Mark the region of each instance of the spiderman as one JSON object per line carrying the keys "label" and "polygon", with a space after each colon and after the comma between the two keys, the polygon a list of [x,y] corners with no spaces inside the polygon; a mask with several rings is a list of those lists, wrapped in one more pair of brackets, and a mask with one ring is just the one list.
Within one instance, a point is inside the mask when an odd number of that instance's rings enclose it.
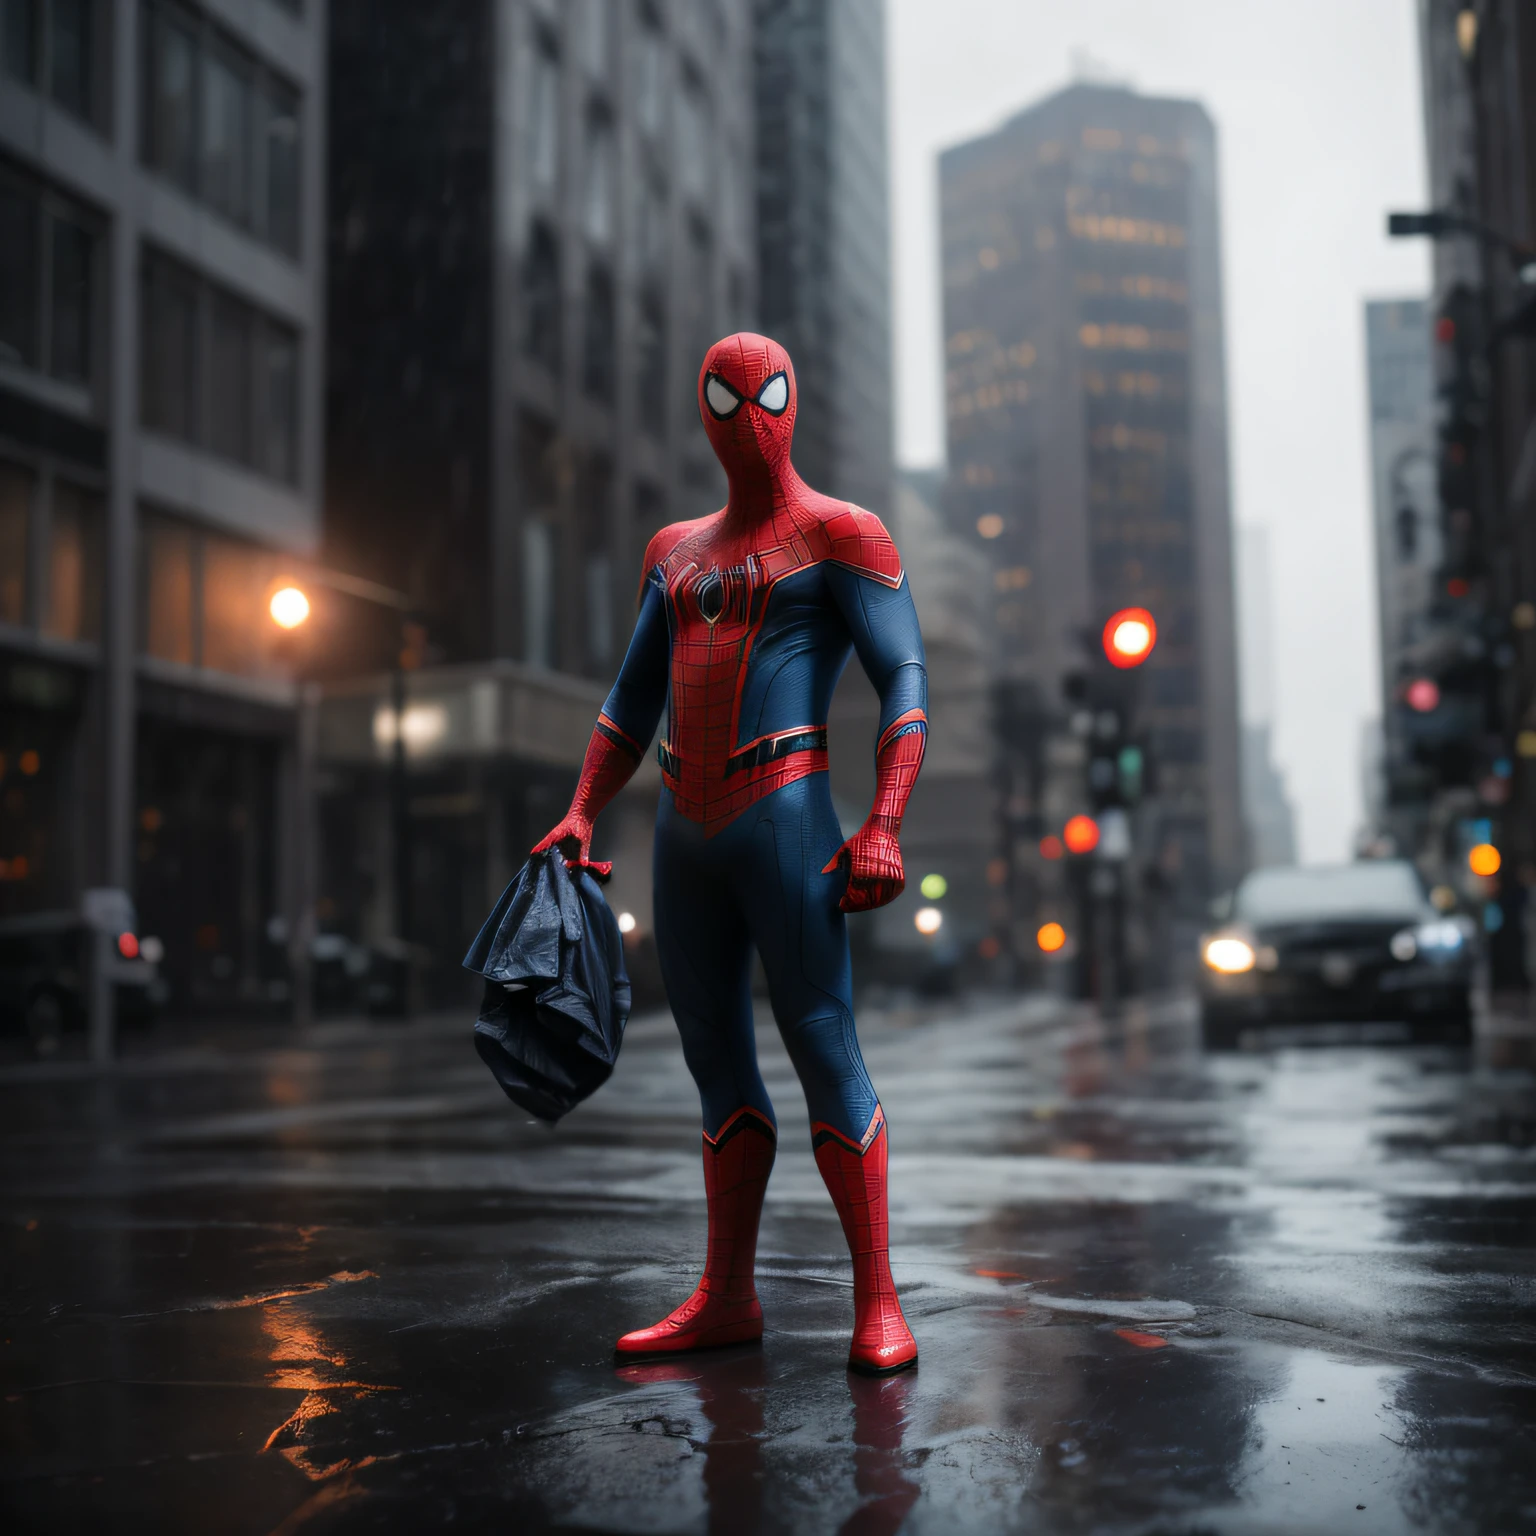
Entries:
{"label": "spiderman", "polygon": [[[855,1266],[855,1327],[848,1365],[873,1375],[904,1369],[918,1357],[889,1273],[887,1227],[887,1127],[855,1036],[845,915],[890,903],[905,884],[897,833],[926,743],[926,674],[922,639],[908,583],[892,541],[875,515],[810,490],[789,462],[797,392],[789,355],[771,339],[743,332],[713,345],[697,380],[700,417],[730,485],[723,511],[664,529],[648,544],[635,635],[591,737],[570,811],[533,851],[559,846],[572,865],[588,865],[594,819],[633,774],[666,708],[668,729],[658,748],[663,779],[654,850],[654,922],[663,978],[702,1105],[708,1240],[705,1271],[693,1295],[661,1322],[618,1339],[622,1357],[675,1353],[762,1338],[754,1265],[761,1206],[776,1150],[777,1124],[756,1060],[750,997],[750,949],[761,955],[776,1020],[807,1097],[815,1159],[840,1216]],[[875,803],[862,829],[844,841],[828,786],[827,724],[831,696],[851,650],[857,653],[881,700]]]}

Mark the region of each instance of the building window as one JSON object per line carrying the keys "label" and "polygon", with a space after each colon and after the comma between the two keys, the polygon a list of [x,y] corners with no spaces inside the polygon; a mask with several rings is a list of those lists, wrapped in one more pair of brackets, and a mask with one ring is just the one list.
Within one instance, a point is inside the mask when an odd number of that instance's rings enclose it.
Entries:
{"label": "building window", "polygon": [[638,414],[642,429],[658,438],[665,434],[667,370],[665,305],[659,290],[653,288],[642,294],[639,305],[636,339],[636,382]]}
{"label": "building window", "polygon": [[542,27],[536,27],[533,35],[530,60],[526,126],[530,178],[534,187],[547,194],[554,190],[558,174],[560,82],[557,45],[553,35]]}
{"label": "building window", "polygon": [[708,207],[711,160],[711,135],[709,107],[703,84],[690,72],[685,78],[677,103],[677,159],[681,192],[697,208]]}
{"label": "building window", "polygon": [[160,518],[145,518],[142,528],[141,651],[157,659],[188,666],[197,665],[200,659],[197,638],[199,627],[196,612],[197,570],[197,541],[191,527]]}
{"label": "building window", "polygon": [[559,372],[561,359],[561,331],[559,249],[557,236],[548,225],[540,221],[531,230],[524,265],[525,351],[555,374]]}
{"label": "building window", "polygon": [[552,668],[555,661],[555,603],[552,588],[555,573],[554,532],[550,523],[542,518],[530,518],[523,524],[524,659],[530,666]]}
{"label": "building window", "polygon": [[647,276],[658,277],[664,272],[668,248],[667,207],[666,190],[660,179],[645,175],[636,181],[638,240],[638,247],[641,269]]}
{"label": "building window", "polygon": [[666,65],[665,46],[658,18],[650,3],[641,3],[635,40],[635,63],[633,80],[637,120],[642,131],[653,140],[659,136],[664,121],[664,98]]}
{"label": "building window", "polygon": [[688,233],[685,289],[687,308],[686,338],[688,353],[685,373],[688,392],[688,412],[697,415],[697,406],[694,396],[697,372],[709,348],[717,338],[715,320],[716,316],[713,288],[713,241],[709,228],[691,220]]}
{"label": "building window", "polygon": [[583,6],[581,46],[582,62],[591,76],[598,80],[605,80],[609,77],[613,52],[613,41],[615,18],[615,0],[584,0]]}
{"label": "building window", "polygon": [[278,640],[267,616],[267,602],[281,571],[282,559],[264,548],[151,512],[142,519],[140,580],[141,604],[140,650],[161,661],[233,674],[270,675],[277,671],[273,650]]}
{"label": "building window", "polygon": [[102,500],[97,493],[63,480],[54,480],[48,518],[48,562],[42,631],[52,638],[77,641],[95,641],[100,639],[103,523]]}
{"label": "building window", "polygon": [[92,0],[48,0],[48,75],[51,96],[58,105],[87,121],[93,121],[96,114],[95,69],[96,47],[96,7]]}
{"label": "building window", "polygon": [[588,115],[585,178],[582,209],[584,233],[592,245],[607,246],[613,236],[614,172],[615,149],[613,126],[606,110],[595,103]]}
{"label": "building window", "polygon": [[605,265],[595,262],[589,271],[586,289],[583,322],[582,384],[586,395],[609,402],[613,396],[613,377],[615,361],[615,298],[613,278]]}
{"label": "building window", "polygon": [[99,313],[99,223],[84,207],[25,178],[0,170],[0,361],[49,374],[62,381],[89,387],[93,378],[94,339]]}
{"label": "building window", "polygon": [[301,108],[298,90],[189,10],[158,0],[147,11],[144,53],[144,161],[218,213],[289,255],[298,256],[300,246]]}
{"label": "building window", "polygon": [[588,675],[605,676],[610,669],[614,648],[614,611],[610,541],[610,512],[613,490],[612,465],[603,455],[590,455],[584,460],[578,480],[577,523],[582,555],[585,621],[585,664]]}
{"label": "building window", "polygon": [[106,16],[100,0],[0,0],[0,72],[36,90],[45,83],[54,104],[95,126],[102,116],[100,82],[104,74],[102,50],[107,40]]}
{"label": "building window", "polygon": [[145,251],[142,276],[141,408],[143,425],[292,485],[298,479],[298,337],[294,330],[158,252]]}
{"label": "building window", "polygon": [[35,492],[35,476],[22,466],[0,460],[0,624],[19,626],[27,622],[27,576],[31,534],[32,505]]}

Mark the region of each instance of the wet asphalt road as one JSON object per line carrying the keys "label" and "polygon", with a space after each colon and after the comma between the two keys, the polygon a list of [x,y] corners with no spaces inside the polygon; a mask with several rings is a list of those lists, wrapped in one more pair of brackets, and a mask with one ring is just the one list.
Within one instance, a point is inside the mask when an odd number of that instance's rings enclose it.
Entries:
{"label": "wet asphalt road", "polygon": [[1536,1529],[1536,1089],[1526,1039],[1484,1037],[1477,1050],[1343,1046],[1202,1057],[1187,1008],[1132,1013],[1121,1032],[1041,999],[866,1013],[861,1028],[892,1131],[894,1269],[923,1352],[916,1371],[880,1382],[845,1373],[852,1290],[842,1236],[809,1154],[803,1105],[776,1040],[763,1045],[782,1128],[759,1262],[766,1342],[676,1362],[616,1369],[610,1341],[682,1300],[698,1271],[704,1223],[695,1106],[668,1020],[637,1021],[613,1082],[555,1132],[527,1123],[496,1091],[460,1023],[322,1026],[304,1042],[216,1050],[206,1040],[133,1056],[106,1079],[70,1063],[0,1069],[4,1333],[0,1506],[7,1530],[246,1533],[464,1529],[660,1532],[1492,1532]]}

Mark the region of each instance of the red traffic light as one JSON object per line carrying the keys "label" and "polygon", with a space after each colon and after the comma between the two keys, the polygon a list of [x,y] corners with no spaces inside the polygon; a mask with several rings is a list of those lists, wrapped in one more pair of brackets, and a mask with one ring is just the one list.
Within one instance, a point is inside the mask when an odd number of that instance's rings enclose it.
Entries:
{"label": "red traffic light", "polygon": [[1106,657],[1117,668],[1127,669],[1140,665],[1151,653],[1156,643],[1157,631],[1153,616],[1145,608],[1133,607],[1120,610],[1112,615],[1104,626],[1102,641]]}
{"label": "red traffic light", "polygon": [[1422,677],[1409,682],[1404,691],[1404,699],[1411,709],[1419,713],[1429,713],[1436,709],[1440,702],[1440,690],[1434,679]]}
{"label": "red traffic light", "polygon": [[1069,852],[1080,855],[1091,852],[1098,844],[1100,839],[1100,830],[1096,821],[1087,815],[1079,814],[1069,819],[1063,830],[1063,839]]}

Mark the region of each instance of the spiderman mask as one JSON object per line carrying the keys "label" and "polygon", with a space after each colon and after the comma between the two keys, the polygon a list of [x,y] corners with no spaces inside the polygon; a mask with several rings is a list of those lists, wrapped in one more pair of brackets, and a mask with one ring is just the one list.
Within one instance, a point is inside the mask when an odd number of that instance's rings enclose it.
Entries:
{"label": "spiderman mask", "polygon": [[787,468],[798,399],[793,368],[786,350],[769,338],[752,333],[739,333],[715,343],[706,355],[697,381],[700,416],[709,440],[730,481],[733,501],[780,479]]}

